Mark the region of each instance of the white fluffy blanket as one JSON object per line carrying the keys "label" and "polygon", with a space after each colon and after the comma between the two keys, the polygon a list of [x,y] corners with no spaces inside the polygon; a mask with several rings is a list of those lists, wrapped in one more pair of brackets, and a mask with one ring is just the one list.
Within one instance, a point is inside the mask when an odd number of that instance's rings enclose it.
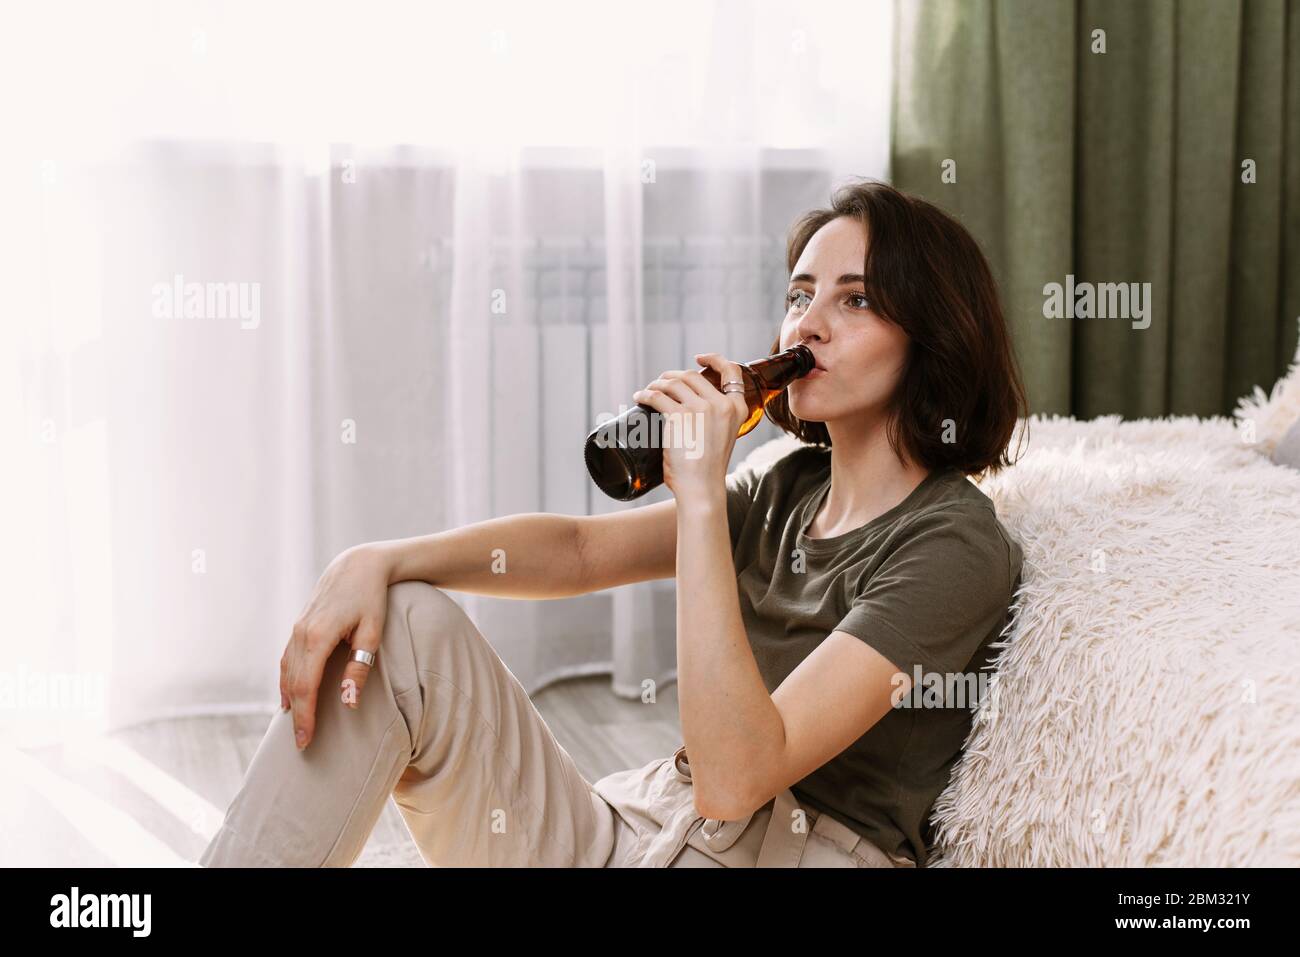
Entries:
{"label": "white fluffy blanket", "polygon": [[[1111,415],[1090,421],[1034,416],[1018,464],[979,483],[1026,554],[1024,574],[989,700],[981,705],[964,752],[933,811],[938,847],[933,866],[1300,866],[1300,472],[1274,464],[1244,442],[1232,419],[1184,417],[1129,421]],[[760,463],[785,453],[798,441],[785,435],[754,449],[746,459]]]}

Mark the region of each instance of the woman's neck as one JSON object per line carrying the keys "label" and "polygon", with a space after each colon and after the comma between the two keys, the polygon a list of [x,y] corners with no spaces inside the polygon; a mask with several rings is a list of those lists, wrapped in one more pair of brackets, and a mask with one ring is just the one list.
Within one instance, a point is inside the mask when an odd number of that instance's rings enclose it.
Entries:
{"label": "woman's neck", "polygon": [[807,530],[812,538],[828,538],[859,528],[900,503],[929,475],[931,470],[910,460],[904,465],[890,446],[883,426],[864,431],[859,427],[850,432],[846,429],[835,430],[828,422],[832,443],[830,488]]}

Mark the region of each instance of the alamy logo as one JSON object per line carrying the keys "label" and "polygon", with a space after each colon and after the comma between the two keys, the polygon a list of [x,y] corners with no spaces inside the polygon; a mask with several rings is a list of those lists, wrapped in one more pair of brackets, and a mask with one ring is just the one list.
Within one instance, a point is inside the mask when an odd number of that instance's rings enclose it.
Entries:
{"label": "alamy logo", "polygon": [[0,671],[0,709],[31,710],[69,710],[98,713],[103,711],[106,697],[106,678],[102,672],[68,673],[29,671],[21,661],[16,671]]}
{"label": "alamy logo", "polygon": [[1133,329],[1147,329],[1151,322],[1151,283],[1094,283],[1088,282],[1076,283],[1073,274],[1068,274],[1064,285],[1053,282],[1043,286],[1044,303],[1042,313],[1045,318],[1069,318],[1131,319]]}
{"label": "alamy logo", "polygon": [[903,686],[909,679],[905,672],[895,672],[891,680],[891,705],[895,708],[943,709],[948,708],[974,709],[990,695],[991,673],[986,671],[972,672],[933,672],[923,670],[919,664],[914,664],[909,688],[905,691]]}
{"label": "alamy logo", "polygon": [[260,324],[260,284],[255,282],[185,282],[182,274],[175,274],[171,283],[157,283],[152,288],[153,305],[152,310],[154,317],[166,319],[180,318],[189,319],[239,319],[241,329],[256,329]]}
{"label": "alamy logo", "polygon": [[77,886],[72,886],[70,894],[56,894],[51,899],[50,926],[58,928],[132,927],[134,937],[148,937],[151,929],[151,894],[95,894],[81,895]]}
{"label": "alamy logo", "polygon": [[638,406],[639,415],[628,415],[628,406],[621,405],[617,417],[603,411],[597,415],[597,429],[593,444],[602,449],[617,447],[629,450],[645,448],[684,448],[688,459],[697,459],[703,454],[699,439],[705,429],[703,413],[658,413],[648,414]]}

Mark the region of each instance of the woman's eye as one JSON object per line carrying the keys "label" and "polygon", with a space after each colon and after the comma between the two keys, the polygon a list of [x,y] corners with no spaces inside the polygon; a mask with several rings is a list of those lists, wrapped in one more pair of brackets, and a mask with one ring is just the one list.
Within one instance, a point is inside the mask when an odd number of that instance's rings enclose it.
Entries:
{"label": "woman's eye", "polygon": [[[785,300],[788,310],[797,304],[806,308],[808,296],[804,290],[795,290],[788,293]],[[850,303],[853,307],[864,310],[870,308],[870,302],[863,293],[851,293],[845,297],[845,301]]]}

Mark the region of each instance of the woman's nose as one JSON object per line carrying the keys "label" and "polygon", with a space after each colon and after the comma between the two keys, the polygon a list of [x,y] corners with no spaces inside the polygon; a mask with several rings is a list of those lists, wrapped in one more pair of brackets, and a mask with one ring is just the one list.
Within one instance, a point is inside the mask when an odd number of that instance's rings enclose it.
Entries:
{"label": "woman's nose", "polygon": [[797,320],[794,329],[796,340],[800,341],[824,337],[824,326],[820,318],[820,313],[813,317],[813,306]]}

